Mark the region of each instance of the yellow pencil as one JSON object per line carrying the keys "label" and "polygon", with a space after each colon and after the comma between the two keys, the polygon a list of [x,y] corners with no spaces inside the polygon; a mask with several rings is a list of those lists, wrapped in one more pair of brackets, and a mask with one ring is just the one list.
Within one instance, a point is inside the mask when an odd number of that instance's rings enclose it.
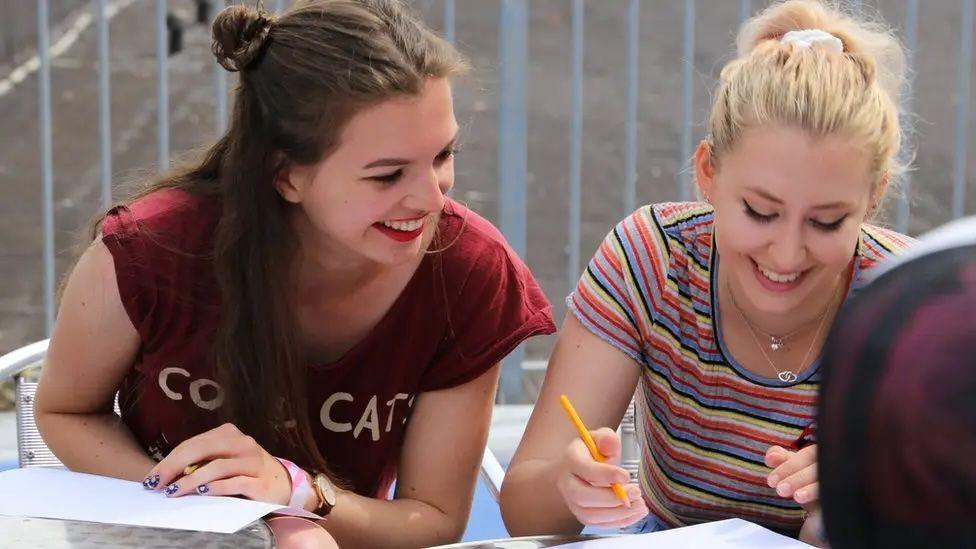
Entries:
{"label": "yellow pencil", "polygon": [[[593,459],[598,462],[605,463],[605,458],[599,451],[589,431],[580,418],[566,395],[560,395],[560,403],[568,416],[576,428],[580,437],[588,449]],[[619,499],[629,507],[630,503],[629,499],[623,487],[617,483],[611,483],[610,487],[618,499]]]}

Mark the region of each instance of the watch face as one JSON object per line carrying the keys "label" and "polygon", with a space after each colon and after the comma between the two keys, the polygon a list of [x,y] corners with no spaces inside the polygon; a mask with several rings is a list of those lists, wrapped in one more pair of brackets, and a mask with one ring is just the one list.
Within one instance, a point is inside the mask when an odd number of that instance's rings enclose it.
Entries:
{"label": "watch face", "polygon": [[331,482],[325,475],[320,474],[316,476],[315,480],[321,491],[324,501],[330,506],[334,506],[336,501],[336,495]]}

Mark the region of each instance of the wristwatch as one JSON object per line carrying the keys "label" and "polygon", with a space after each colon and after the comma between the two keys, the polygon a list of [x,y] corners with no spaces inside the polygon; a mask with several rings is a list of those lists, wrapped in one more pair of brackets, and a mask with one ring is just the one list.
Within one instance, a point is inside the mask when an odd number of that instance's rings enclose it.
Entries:
{"label": "wristwatch", "polygon": [[312,485],[318,499],[318,506],[311,512],[324,517],[329,514],[336,504],[337,495],[333,483],[325,474],[319,473],[313,477]]}

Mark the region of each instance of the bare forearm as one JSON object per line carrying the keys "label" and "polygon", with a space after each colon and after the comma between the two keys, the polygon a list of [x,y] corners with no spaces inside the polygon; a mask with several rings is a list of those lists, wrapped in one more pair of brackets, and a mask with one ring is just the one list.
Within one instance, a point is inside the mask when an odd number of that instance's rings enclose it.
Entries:
{"label": "bare forearm", "polygon": [[457,542],[462,536],[467,517],[452,517],[433,506],[417,500],[405,499],[383,500],[365,497],[349,492],[341,492],[335,507],[323,525],[343,549],[368,548],[416,548]]}
{"label": "bare forearm", "polygon": [[502,516],[508,532],[514,536],[521,536],[551,534],[577,534],[582,530],[582,526],[575,518],[566,505],[556,486],[558,464],[554,461],[536,459],[524,461],[510,468],[506,474],[501,499]]}
{"label": "bare forearm", "polygon": [[141,481],[155,464],[140,446],[126,425],[114,413],[84,414],[58,413],[37,413],[36,420],[45,442],[58,458],[71,470],[136,481]]}

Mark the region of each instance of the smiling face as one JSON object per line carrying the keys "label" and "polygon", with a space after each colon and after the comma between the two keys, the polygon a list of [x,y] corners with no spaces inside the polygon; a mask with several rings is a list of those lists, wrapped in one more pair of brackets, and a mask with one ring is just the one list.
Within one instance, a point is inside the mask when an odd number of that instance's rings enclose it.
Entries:
{"label": "smiling face", "polygon": [[278,190],[286,200],[297,205],[294,222],[298,234],[306,248],[311,244],[318,253],[327,252],[335,257],[392,265],[408,261],[424,251],[436,228],[438,217],[454,181],[454,149],[458,128],[454,115],[450,84],[446,78],[429,80],[419,96],[393,98],[364,109],[352,116],[340,134],[339,144],[319,163],[309,166],[293,166],[284,171],[277,182]]}
{"label": "smiling face", "polygon": [[836,136],[814,138],[802,130],[777,126],[762,126],[745,130],[734,149],[713,163],[707,145],[700,146],[695,161],[699,187],[715,208],[716,244],[723,278],[743,306],[754,313],[780,316],[827,303],[850,264],[858,242],[860,227],[872,208],[878,186],[870,179],[869,158],[847,140]]}

